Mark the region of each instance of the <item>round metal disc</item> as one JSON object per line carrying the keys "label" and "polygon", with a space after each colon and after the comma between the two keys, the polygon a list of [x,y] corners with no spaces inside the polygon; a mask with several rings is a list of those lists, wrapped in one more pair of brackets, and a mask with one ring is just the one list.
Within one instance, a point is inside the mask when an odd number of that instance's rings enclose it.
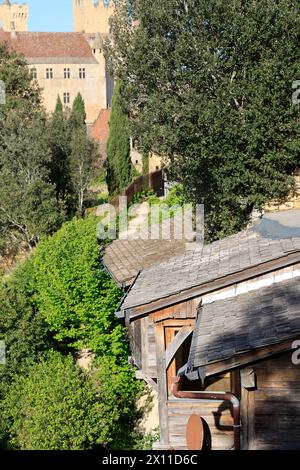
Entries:
{"label": "round metal disc", "polygon": [[202,420],[201,416],[197,415],[193,414],[195,415],[190,416],[187,426],[186,434],[188,451],[189,450],[194,451],[198,450],[202,450],[204,441],[204,429]]}

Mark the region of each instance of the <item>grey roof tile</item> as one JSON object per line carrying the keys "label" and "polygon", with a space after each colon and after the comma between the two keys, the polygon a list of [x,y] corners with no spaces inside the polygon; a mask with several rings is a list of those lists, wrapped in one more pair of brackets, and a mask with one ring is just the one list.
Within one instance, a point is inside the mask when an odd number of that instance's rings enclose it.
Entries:
{"label": "grey roof tile", "polygon": [[204,245],[201,249],[195,243],[193,251],[190,244],[189,251],[181,256],[174,257],[153,266],[142,266],[145,268],[141,273],[123,304],[121,309],[129,309],[135,306],[144,305],[158,299],[164,298],[188,289],[266,262],[285,256],[290,248],[300,250],[300,242],[299,238],[287,239],[266,239],[257,229],[253,228],[208,245]]}
{"label": "grey roof tile", "polygon": [[[294,337],[300,333],[300,278],[295,278],[259,290],[240,295],[231,299],[215,302],[201,307],[197,323],[193,335],[189,360],[188,364],[191,369],[197,368],[213,362],[221,361],[251,350],[278,343]],[[267,308],[261,308],[266,299],[273,298],[274,305]],[[227,316],[228,308],[234,314],[229,322]],[[254,321],[252,311],[256,311]],[[295,308],[296,299],[299,305]],[[205,338],[203,336],[205,329]]]}

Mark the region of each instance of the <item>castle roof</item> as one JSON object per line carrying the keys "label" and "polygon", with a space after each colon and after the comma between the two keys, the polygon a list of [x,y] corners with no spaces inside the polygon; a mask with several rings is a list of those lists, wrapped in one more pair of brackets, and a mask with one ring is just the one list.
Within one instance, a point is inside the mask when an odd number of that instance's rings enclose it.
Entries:
{"label": "castle roof", "polygon": [[57,63],[66,62],[67,58],[69,63],[97,63],[97,62],[87,41],[84,34],[71,32],[67,33],[30,32],[19,32],[11,33],[0,30],[0,42],[7,42],[9,48],[20,54],[24,55],[29,63]]}

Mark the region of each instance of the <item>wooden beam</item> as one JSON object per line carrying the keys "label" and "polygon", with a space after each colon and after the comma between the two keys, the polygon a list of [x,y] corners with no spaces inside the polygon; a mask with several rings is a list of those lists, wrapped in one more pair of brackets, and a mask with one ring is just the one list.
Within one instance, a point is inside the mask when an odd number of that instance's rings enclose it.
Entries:
{"label": "wooden beam", "polygon": [[156,382],[150,377],[143,373],[143,371],[138,370],[135,374],[136,379],[140,380],[144,380],[151,388],[157,392],[158,392],[158,386]]}
{"label": "wooden beam", "polygon": [[157,369],[158,398],[159,411],[160,431],[161,441],[160,439],[160,444],[165,445],[169,445],[168,415],[167,403],[168,397],[167,382],[167,378],[165,356],[166,352],[165,343],[165,330],[163,324],[156,324],[155,327],[156,349]]}
{"label": "wooden beam", "polygon": [[166,356],[165,363],[166,361],[166,369],[168,368],[180,347],[192,332],[194,327],[190,326],[185,326],[181,328],[181,329],[174,338],[173,340],[167,349],[165,354]]}
{"label": "wooden beam", "polygon": [[300,262],[300,253],[298,250],[277,259],[264,263],[233,273],[203,284],[200,283],[196,286],[154,301],[146,304],[142,304],[131,308],[126,311],[130,318],[130,322],[141,316],[148,314],[194,298],[202,296],[246,280],[248,280],[268,273]]}

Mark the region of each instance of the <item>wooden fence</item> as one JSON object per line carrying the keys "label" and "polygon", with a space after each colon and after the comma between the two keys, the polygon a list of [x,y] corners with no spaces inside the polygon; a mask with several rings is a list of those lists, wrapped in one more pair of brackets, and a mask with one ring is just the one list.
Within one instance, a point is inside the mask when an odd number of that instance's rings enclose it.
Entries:
{"label": "wooden fence", "polygon": [[162,170],[158,170],[158,171],[145,175],[140,176],[135,180],[119,195],[115,197],[110,200],[110,204],[117,208],[119,205],[119,196],[126,196],[128,204],[132,202],[135,195],[143,191],[152,190],[159,196],[164,195],[164,179]]}

